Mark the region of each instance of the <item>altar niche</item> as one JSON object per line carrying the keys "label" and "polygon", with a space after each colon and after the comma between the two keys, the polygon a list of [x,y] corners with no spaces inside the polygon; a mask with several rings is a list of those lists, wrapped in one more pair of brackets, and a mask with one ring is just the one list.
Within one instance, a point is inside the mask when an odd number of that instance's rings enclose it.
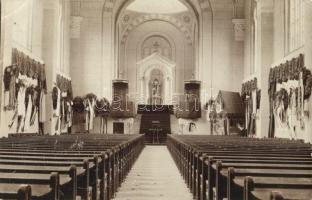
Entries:
{"label": "altar niche", "polygon": [[140,88],[140,99],[141,97],[140,103],[150,105],[172,105],[173,79],[173,72],[176,64],[170,61],[157,52],[145,58],[137,63],[139,70],[138,79],[138,83],[141,87]]}

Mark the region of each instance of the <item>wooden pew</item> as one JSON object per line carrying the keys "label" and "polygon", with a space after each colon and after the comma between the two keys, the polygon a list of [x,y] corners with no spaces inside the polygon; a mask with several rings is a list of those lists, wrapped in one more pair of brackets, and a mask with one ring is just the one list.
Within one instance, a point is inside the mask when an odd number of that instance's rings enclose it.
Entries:
{"label": "wooden pew", "polygon": [[216,194],[215,194],[217,199],[223,199],[224,196],[226,196],[226,190],[223,190],[226,188],[227,178],[227,169],[231,167],[233,167],[243,169],[275,169],[284,170],[288,169],[293,170],[312,170],[312,165],[311,163],[307,164],[302,163],[304,164],[299,163],[295,164],[289,163],[282,163],[282,164],[275,161],[274,160],[270,162],[270,160],[264,160],[266,162],[262,162],[263,160],[259,160],[256,162],[251,163],[245,162],[242,163],[241,160],[236,160],[239,162],[231,161],[233,162],[228,162],[225,160],[221,160],[223,161],[218,160],[217,162],[212,161],[210,164],[207,164],[209,166],[207,174],[208,174],[207,181],[207,190],[208,194],[212,195],[211,193],[214,186],[216,189]]}
{"label": "wooden pew", "polygon": [[[92,190],[90,187],[91,186],[90,181],[90,170],[94,165],[93,163],[89,163],[88,159],[82,162],[64,161],[45,161],[19,160],[6,160],[0,159],[0,165],[9,165],[35,167],[42,167],[40,168],[47,167],[53,169],[61,167],[69,167],[72,165],[74,165],[84,170],[80,170],[80,174],[76,175],[77,194],[83,198],[84,199],[90,199],[91,194]],[[75,180],[72,180],[73,184],[74,184]],[[96,179],[96,176],[92,178]],[[68,188],[66,187],[64,186],[64,188]],[[96,189],[95,187],[94,190]]]}
{"label": "wooden pew", "polygon": [[278,178],[272,177],[245,177],[244,182],[244,200],[267,199],[269,199],[272,193],[272,191],[276,191],[280,193],[284,193],[288,197],[285,199],[301,199],[299,200],[307,199],[311,199],[312,193],[312,178],[302,178],[292,177],[294,178],[282,177]]}
{"label": "wooden pew", "polygon": [[[227,197],[228,200],[240,199],[243,199],[244,195],[244,185],[243,185],[236,184],[236,182],[241,183],[244,178],[248,176],[259,177],[279,178],[302,178],[311,179],[312,182],[312,170],[303,170],[281,169],[236,169],[232,167],[230,167],[227,172]],[[267,196],[271,195],[268,192]],[[226,173],[226,172],[220,172],[222,173]]]}
{"label": "wooden pew", "polygon": [[[29,185],[11,184],[1,184],[0,182],[0,187],[3,188],[4,192],[0,193],[0,198],[3,199],[9,199],[26,200],[31,200],[32,196],[31,186]],[[17,190],[15,189],[18,188]]]}
{"label": "wooden pew", "polygon": [[[91,157],[57,157],[35,156],[29,156],[19,155],[21,156],[1,155],[0,153],[0,162],[6,163],[4,162],[7,161],[23,161],[21,162],[29,161],[33,161],[37,163],[35,164],[39,164],[39,162],[43,162],[44,166],[49,165],[48,161],[54,161],[61,162],[67,165],[69,165],[72,161],[75,162],[79,162],[83,164],[85,162],[89,162],[93,163],[93,167],[90,167],[88,170],[84,171],[84,173],[78,174],[78,177],[82,176],[85,172],[85,176],[89,176],[89,184],[91,188],[92,186],[92,199],[99,199],[101,189],[100,188],[100,178],[98,174],[99,174],[99,159],[97,156]],[[85,195],[90,191],[81,191],[83,192],[79,192],[79,194],[83,194],[83,196],[87,196]],[[78,185],[79,188],[83,187],[86,188],[86,186]],[[87,181],[86,177],[84,177],[83,180]]]}
{"label": "wooden pew", "polygon": [[[252,169],[255,171],[245,171],[246,175],[256,175],[259,177],[275,177],[280,177],[283,175],[276,170],[284,170],[285,176],[297,173],[292,172],[296,170],[298,175],[310,177],[311,164],[311,145],[303,143],[302,141],[296,141],[281,139],[263,139],[247,138],[231,137],[209,136],[169,136],[167,145],[183,176],[187,182],[196,199],[213,199],[212,190],[214,188],[216,199],[222,199],[226,197],[228,191],[227,189],[228,177],[227,168],[232,167],[243,169]],[[235,186],[230,189],[235,191]],[[265,195],[271,194],[271,191]],[[286,170],[294,170],[292,171],[285,171]],[[302,173],[300,175],[298,170]],[[254,170],[260,170],[257,172]]]}
{"label": "wooden pew", "polygon": [[39,174],[37,175],[44,174],[50,174],[54,172],[58,173],[60,175],[66,175],[70,177],[70,181],[66,182],[63,186],[60,182],[60,189],[64,195],[65,199],[75,199],[77,195],[77,174],[81,174],[82,173],[82,169],[77,170],[75,166],[65,167],[57,167],[39,166],[35,166],[15,165],[0,165],[0,173],[6,173],[27,174]]}
{"label": "wooden pew", "polygon": [[[144,146],[144,140],[143,136],[106,136],[90,135],[86,136],[82,136],[62,136],[44,137],[23,138],[17,141],[16,138],[12,139],[4,139],[0,140],[0,168],[4,173],[11,172],[5,166],[13,166],[18,174],[33,172],[42,176],[53,170],[63,174],[62,176],[69,173],[65,168],[74,164],[77,166],[77,179],[78,183],[84,183],[77,185],[77,193],[81,195],[83,200],[90,197],[90,186],[92,186],[92,199],[110,199],[114,194],[141,151]],[[83,149],[72,149],[68,147],[73,143],[77,137],[84,142]],[[45,166],[45,170],[39,168]],[[27,170],[21,168],[23,165]],[[0,194],[2,193],[0,186]]]}
{"label": "wooden pew", "polygon": [[[257,160],[253,159],[250,160],[246,159],[238,159],[238,157],[233,158],[229,159],[223,159],[219,158],[219,160],[221,160],[224,162],[230,162],[241,163],[241,167],[251,167],[253,166],[249,164],[259,163],[262,164],[268,163],[266,164],[312,164],[311,162],[312,160],[300,161],[301,160],[296,161],[292,161],[282,160],[281,161],[272,159],[269,157],[272,156],[269,151],[267,154],[267,158],[263,158],[261,155],[262,158]],[[193,184],[197,184],[192,187],[196,190],[198,196],[204,194],[200,194],[200,190],[205,186],[202,179],[207,179],[207,175],[203,174],[205,171],[206,167],[201,164],[198,164],[201,159],[200,159],[195,162],[195,166],[193,167],[197,167],[197,165],[200,165],[197,170],[192,169],[192,175],[189,176],[193,179],[192,182]],[[213,168],[208,168],[207,170],[212,170],[211,175],[211,177],[213,177],[215,172],[215,167]],[[212,188],[211,185],[208,189],[209,191],[210,197],[211,199],[211,192]],[[254,158],[257,158],[258,154],[254,154]],[[211,173],[208,171],[207,174]],[[213,183],[212,181],[212,186],[214,186]],[[243,163],[248,163],[244,165]],[[203,184],[203,186],[200,185]],[[224,153],[227,154],[229,153]],[[215,159],[214,162],[216,161]],[[211,179],[214,180],[213,178]]]}
{"label": "wooden pew", "polygon": [[23,193],[27,194],[26,197],[31,195],[31,199],[42,199],[42,200],[46,199],[57,200],[61,198],[60,189],[60,184],[64,184],[70,181],[70,178],[67,176],[60,176],[59,174],[55,173],[44,175],[32,174],[0,173],[0,187],[4,192],[0,193],[0,197],[4,199],[9,199],[10,195],[14,194],[14,191],[18,191],[21,184],[26,184],[30,185],[32,189],[30,194],[26,191]]}

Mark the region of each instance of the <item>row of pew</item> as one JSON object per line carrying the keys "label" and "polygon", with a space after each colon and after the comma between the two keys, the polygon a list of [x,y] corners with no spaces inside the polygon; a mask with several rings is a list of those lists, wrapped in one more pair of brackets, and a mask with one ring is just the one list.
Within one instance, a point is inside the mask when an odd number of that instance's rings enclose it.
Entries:
{"label": "row of pew", "polygon": [[302,141],[289,140],[285,139],[267,139],[247,138],[231,136],[221,136],[169,135],[167,141],[167,146],[187,184],[193,194],[195,199],[200,200],[268,200],[281,200],[285,199],[290,200],[312,200],[312,157],[311,159],[312,146]]}
{"label": "row of pew", "polygon": [[137,158],[144,147],[144,136],[140,135],[116,135],[84,134],[78,135],[19,137],[0,139],[0,199],[9,199],[28,200],[32,199],[49,200],[111,200]]}

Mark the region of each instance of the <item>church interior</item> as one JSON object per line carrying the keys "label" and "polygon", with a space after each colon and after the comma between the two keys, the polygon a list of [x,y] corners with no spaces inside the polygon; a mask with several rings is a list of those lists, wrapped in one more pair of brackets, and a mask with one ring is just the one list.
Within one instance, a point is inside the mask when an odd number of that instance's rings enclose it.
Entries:
{"label": "church interior", "polygon": [[0,0],[0,139],[0,199],[41,200],[189,200],[311,200],[312,193],[312,0]]}

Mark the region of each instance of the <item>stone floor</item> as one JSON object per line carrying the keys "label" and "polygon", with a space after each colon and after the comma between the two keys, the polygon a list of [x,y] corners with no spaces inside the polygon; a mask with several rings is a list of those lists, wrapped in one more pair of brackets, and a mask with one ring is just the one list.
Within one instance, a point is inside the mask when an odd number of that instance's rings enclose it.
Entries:
{"label": "stone floor", "polygon": [[192,200],[193,198],[177,168],[169,152],[165,146],[146,146],[131,170],[126,179],[117,193],[114,200]]}

